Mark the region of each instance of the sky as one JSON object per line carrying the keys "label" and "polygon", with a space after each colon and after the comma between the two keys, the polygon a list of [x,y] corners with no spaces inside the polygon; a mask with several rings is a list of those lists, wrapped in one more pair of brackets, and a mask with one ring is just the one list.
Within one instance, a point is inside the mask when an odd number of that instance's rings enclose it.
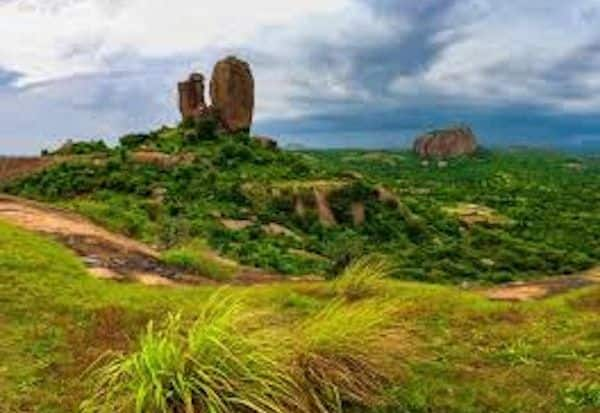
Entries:
{"label": "sky", "polygon": [[408,146],[415,136],[432,128],[462,123],[471,125],[485,146],[525,145],[600,152],[600,0],[252,0],[0,0],[0,154],[34,154],[47,147],[54,147],[69,138],[115,140],[127,132],[141,132],[178,121],[176,83],[194,70],[209,75],[217,59],[233,54],[250,62],[256,81],[255,133],[276,137],[281,143],[317,147],[399,148]]}

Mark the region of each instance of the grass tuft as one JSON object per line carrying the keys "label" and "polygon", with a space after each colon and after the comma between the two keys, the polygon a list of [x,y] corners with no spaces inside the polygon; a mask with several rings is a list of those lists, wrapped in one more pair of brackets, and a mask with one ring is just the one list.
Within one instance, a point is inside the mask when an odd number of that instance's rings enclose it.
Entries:
{"label": "grass tuft", "polygon": [[344,297],[349,301],[353,301],[371,297],[378,294],[383,288],[384,280],[390,276],[394,270],[393,266],[384,256],[378,255],[370,255],[359,259],[348,266],[333,285],[337,294]]}
{"label": "grass tuft", "polygon": [[330,305],[314,316],[302,323],[296,337],[301,337],[295,355],[295,362],[300,382],[308,399],[309,411],[325,413],[332,412],[342,412],[343,406],[348,405],[360,407],[368,407],[378,404],[382,390],[389,379],[388,375],[378,362],[378,355],[385,351],[386,336],[391,326],[390,311],[373,302],[350,305],[338,302]]}
{"label": "grass tuft", "polygon": [[163,327],[156,330],[151,322],[141,340],[139,350],[132,354],[118,356],[92,375],[94,393],[82,406],[83,413],[118,412],[204,412],[224,413],[237,412],[266,413],[282,413],[286,411],[285,407],[293,405],[294,384],[286,375],[282,374],[276,362],[258,341],[240,333],[238,322],[242,306],[239,299],[216,292],[201,310],[198,318],[190,325],[184,322],[179,315],[169,316]]}

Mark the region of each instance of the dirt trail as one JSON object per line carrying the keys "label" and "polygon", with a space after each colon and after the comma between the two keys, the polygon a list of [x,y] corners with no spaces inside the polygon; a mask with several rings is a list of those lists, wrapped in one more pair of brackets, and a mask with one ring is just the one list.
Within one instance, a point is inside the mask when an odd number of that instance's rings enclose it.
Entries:
{"label": "dirt trail", "polygon": [[578,274],[562,276],[555,276],[550,278],[525,282],[515,282],[502,285],[483,291],[490,300],[519,302],[543,299],[575,289],[581,288],[596,284],[600,285],[600,266]]}
{"label": "dirt trail", "polygon": [[[179,269],[162,263],[158,252],[147,245],[109,231],[76,214],[32,201],[0,194],[0,218],[27,230],[49,235],[67,246],[80,256],[92,275],[101,278],[137,281],[145,284],[166,286],[180,284],[216,284],[212,280],[194,275],[186,274]],[[232,281],[239,284],[250,284],[282,280],[278,274],[269,274],[259,270],[240,266]]]}

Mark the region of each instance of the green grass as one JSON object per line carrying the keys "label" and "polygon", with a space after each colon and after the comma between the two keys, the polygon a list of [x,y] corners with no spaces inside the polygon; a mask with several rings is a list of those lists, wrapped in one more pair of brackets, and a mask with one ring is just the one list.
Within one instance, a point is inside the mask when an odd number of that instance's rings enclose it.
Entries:
{"label": "green grass", "polygon": [[201,276],[220,281],[226,281],[231,279],[237,265],[233,262],[229,262],[217,256],[202,242],[198,240],[195,240],[185,245],[164,251],[161,255],[161,260],[167,264],[175,266],[192,273]]}
{"label": "green grass", "polygon": [[140,342],[138,351],[131,354],[118,356],[92,374],[95,394],[83,403],[83,412],[102,412],[125,411],[146,412],[201,411],[220,413],[245,411],[259,413],[265,412],[284,413],[287,400],[293,400],[294,383],[284,375],[270,353],[266,351],[264,343],[240,334],[239,323],[240,303],[234,297],[216,293],[198,311],[199,315],[192,324],[183,323],[181,316],[170,316],[161,329],[155,329],[151,322]]}
{"label": "green grass", "polygon": [[[597,412],[597,391],[600,366],[600,288],[592,287],[541,302],[511,304],[490,302],[477,295],[451,287],[383,280],[384,288],[351,303],[329,283],[290,284],[230,288],[225,313],[207,314],[214,287],[161,288],[91,279],[76,257],[54,242],[0,223],[0,412],[75,412],[83,401],[98,394],[88,387],[102,381],[82,379],[111,360],[131,363],[120,374],[130,375],[145,348],[156,356],[154,360],[177,372],[179,359],[194,354],[202,366],[212,365],[211,356],[197,353],[197,347],[210,350],[211,346],[192,344],[215,336],[224,341],[234,340],[235,354],[255,354],[247,348],[256,349],[282,368],[303,389],[309,388],[334,411],[341,404],[344,412]],[[169,329],[164,327],[170,313],[180,315],[175,324],[185,328],[177,329],[176,352],[161,347]],[[368,394],[358,393],[356,385],[369,389]],[[154,326],[150,334],[146,327],[152,320]],[[335,381],[336,388],[321,392]],[[131,393],[119,393],[131,402]],[[115,360],[106,353],[120,354]]]}

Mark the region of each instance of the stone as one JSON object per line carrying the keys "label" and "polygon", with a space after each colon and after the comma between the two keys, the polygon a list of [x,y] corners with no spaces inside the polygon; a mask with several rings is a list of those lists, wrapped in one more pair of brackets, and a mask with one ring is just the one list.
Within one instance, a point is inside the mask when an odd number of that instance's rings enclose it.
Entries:
{"label": "stone", "polygon": [[194,119],[203,113],[207,108],[204,97],[205,93],[204,76],[199,73],[192,73],[186,81],[180,82],[178,85],[179,101],[179,108],[183,119]]}
{"label": "stone", "polygon": [[254,79],[249,64],[235,57],[231,56],[218,62],[214,68],[210,84],[210,93],[212,105],[224,130],[230,133],[249,131],[252,125],[254,106]]}
{"label": "stone", "polygon": [[432,157],[437,158],[446,158],[473,154],[477,149],[477,138],[469,127],[454,127],[445,129],[434,131],[421,136],[416,139],[413,146],[414,151],[420,156],[426,158]]}
{"label": "stone", "polygon": [[263,225],[262,229],[266,234],[274,236],[286,236],[292,238],[296,240],[301,241],[301,237],[289,229],[277,223],[272,222],[267,225]]}
{"label": "stone", "polygon": [[227,229],[233,231],[240,231],[245,229],[253,225],[254,225],[254,221],[250,220],[246,220],[224,219],[220,219],[221,224]]}

